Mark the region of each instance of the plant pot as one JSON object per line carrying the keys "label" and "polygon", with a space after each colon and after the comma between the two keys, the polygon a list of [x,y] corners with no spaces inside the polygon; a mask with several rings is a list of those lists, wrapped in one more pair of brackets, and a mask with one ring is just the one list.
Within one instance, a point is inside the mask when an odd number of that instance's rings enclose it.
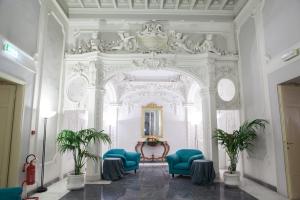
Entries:
{"label": "plant pot", "polygon": [[82,189],[84,187],[85,183],[85,174],[76,175],[72,174],[69,174],[67,178],[67,189],[70,190],[75,190]]}
{"label": "plant pot", "polygon": [[240,172],[237,171],[232,173],[232,175],[229,171],[225,171],[223,175],[224,175],[224,181],[225,185],[232,186],[239,186],[240,182]]}

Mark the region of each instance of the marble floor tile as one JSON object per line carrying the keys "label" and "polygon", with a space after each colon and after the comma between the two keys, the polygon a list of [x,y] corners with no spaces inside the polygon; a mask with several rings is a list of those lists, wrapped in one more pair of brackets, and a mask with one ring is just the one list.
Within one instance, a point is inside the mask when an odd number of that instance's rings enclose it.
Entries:
{"label": "marble floor tile", "polygon": [[209,200],[254,200],[255,198],[249,194],[238,188],[227,188],[222,183],[218,183],[208,186],[201,186],[192,184],[190,177],[180,176],[173,178],[168,174],[167,166],[153,166],[141,167],[137,174],[131,173],[127,174],[122,180],[115,181],[108,185],[86,185],[84,190],[72,191],[64,195],[60,200],[202,200],[200,199]]}

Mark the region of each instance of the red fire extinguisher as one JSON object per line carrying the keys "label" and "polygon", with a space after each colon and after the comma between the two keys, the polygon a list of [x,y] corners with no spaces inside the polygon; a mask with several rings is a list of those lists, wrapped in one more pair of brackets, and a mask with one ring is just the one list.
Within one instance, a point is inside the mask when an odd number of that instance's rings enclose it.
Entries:
{"label": "red fire extinguisher", "polygon": [[[24,164],[23,168],[23,172],[25,172],[25,180],[23,182],[22,187],[24,187],[26,185],[33,185],[35,182],[35,177],[36,167],[34,163],[36,160],[36,156],[33,154],[29,154],[26,158],[26,162]],[[26,191],[26,189],[24,195],[21,196],[25,197],[21,199],[23,200],[39,200],[39,197],[28,197]]]}
{"label": "red fire extinguisher", "polygon": [[33,185],[35,182],[35,177],[36,167],[34,163],[35,159],[36,161],[36,156],[33,154],[29,154],[26,158],[26,163],[25,163],[23,168],[23,172],[25,172],[26,176],[26,178],[24,182],[27,184],[25,185]]}

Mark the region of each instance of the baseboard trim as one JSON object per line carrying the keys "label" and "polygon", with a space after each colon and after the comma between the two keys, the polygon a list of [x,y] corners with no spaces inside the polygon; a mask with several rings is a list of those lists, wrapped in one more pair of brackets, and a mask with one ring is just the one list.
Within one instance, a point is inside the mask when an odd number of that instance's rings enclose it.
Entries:
{"label": "baseboard trim", "polygon": [[[58,182],[59,180],[60,182],[60,178],[58,177],[54,178],[53,180],[49,181],[43,185],[46,187],[49,187],[51,185]],[[35,194],[36,192],[37,194],[37,188],[36,188],[32,190],[27,193],[27,196],[31,196]],[[63,178],[66,178],[67,176],[70,172],[66,172],[68,173],[63,174]]]}
{"label": "baseboard trim", "polygon": [[244,178],[246,178],[254,182],[267,188],[273,191],[277,192],[277,187],[274,186],[270,184],[260,180],[251,176],[247,174],[244,174]]}
{"label": "baseboard trim", "polygon": [[[58,177],[44,184],[45,187],[48,187],[53,184],[59,181],[60,180]],[[35,194],[36,192],[37,194],[37,188],[34,189],[27,193],[27,196],[31,196]]]}

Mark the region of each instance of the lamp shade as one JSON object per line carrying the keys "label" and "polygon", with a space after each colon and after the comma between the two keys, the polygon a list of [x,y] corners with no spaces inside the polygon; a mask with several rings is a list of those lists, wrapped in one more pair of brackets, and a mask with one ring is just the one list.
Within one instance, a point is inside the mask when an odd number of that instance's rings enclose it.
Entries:
{"label": "lamp shade", "polygon": [[55,116],[56,112],[57,111],[52,110],[50,111],[45,111],[41,113],[41,116],[44,118],[50,118],[54,116]]}

